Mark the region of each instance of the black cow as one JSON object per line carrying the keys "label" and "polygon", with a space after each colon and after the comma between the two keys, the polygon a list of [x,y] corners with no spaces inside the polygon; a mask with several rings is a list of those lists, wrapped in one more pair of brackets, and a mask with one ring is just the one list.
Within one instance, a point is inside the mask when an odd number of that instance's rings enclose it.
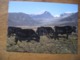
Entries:
{"label": "black cow", "polygon": [[74,27],[70,26],[55,26],[55,40],[56,38],[59,39],[58,35],[61,34],[61,35],[66,34],[66,38],[68,39],[68,37],[73,31],[74,33],[76,29]]}
{"label": "black cow", "polygon": [[40,38],[35,32],[34,30],[30,29],[22,29],[16,32],[16,34],[15,39],[16,45],[18,41],[22,42],[23,41],[31,42],[29,41],[34,40],[38,42],[39,42]]}
{"label": "black cow", "polygon": [[37,31],[36,31],[40,37],[41,36],[45,35],[49,38],[53,38],[54,34],[54,30],[50,27],[38,27]]}
{"label": "black cow", "polygon": [[43,28],[45,27],[38,27],[36,33],[40,36],[42,36],[46,34],[48,32]]}
{"label": "black cow", "polygon": [[16,31],[20,30],[22,28],[16,27],[8,27],[8,37],[13,36],[15,35]]}

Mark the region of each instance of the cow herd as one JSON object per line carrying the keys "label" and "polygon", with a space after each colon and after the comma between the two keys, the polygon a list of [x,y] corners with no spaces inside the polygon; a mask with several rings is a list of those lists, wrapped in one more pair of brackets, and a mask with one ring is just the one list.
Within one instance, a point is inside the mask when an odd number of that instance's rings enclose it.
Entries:
{"label": "cow herd", "polygon": [[23,40],[29,42],[32,40],[36,40],[34,41],[39,42],[40,40],[40,36],[44,36],[44,35],[50,39],[54,39],[52,38],[57,39],[59,39],[59,34],[63,35],[64,33],[66,35],[66,39],[68,39],[68,37],[71,33],[72,35],[72,32],[76,32],[76,27],[74,26],[55,26],[54,29],[51,27],[45,27],[41,26],[43,27],[38,27],[35,32],[33,29],[23,29],[19,27],[8,27],[8,37],[15,36],[15,43],[17,44],[18,41],[22,42]]}

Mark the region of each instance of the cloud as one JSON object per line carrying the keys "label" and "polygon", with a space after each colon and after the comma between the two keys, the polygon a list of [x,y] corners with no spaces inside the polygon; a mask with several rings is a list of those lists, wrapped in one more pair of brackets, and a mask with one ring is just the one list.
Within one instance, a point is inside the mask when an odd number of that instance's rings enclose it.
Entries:
{"label": "cloud", "polygon": [[66,11],[68,12],[64,12],[67,13],[73,13],[69,11]]}
{"label": "cloud", "polygon": [[60,15],[54,15],[54,17],[60,17]]}
{"label": "cloud", "polygon": [[34,12],[35,15],[42,14],[47,10],[43,10],[35,13]]}

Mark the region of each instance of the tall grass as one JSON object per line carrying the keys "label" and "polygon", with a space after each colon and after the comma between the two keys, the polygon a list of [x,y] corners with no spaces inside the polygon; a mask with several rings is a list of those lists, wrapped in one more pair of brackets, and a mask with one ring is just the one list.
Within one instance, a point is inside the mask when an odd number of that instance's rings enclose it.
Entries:
{"label": "tall grass", "polygon": [[70,53],[75,53],[73,54],[77,53],[77,35],[73,35],[75,34],[71,35],[70,35],[68,40],[65,38],[61,38],[58,40],[53,39],[55,38],[51,39],[50,39],[45,36],[41,36],[40,38],[40,42],[37,42],[33,40],[29,41],[31,42],[22,41],[21,43],[19,40],[17,45],[15,45],[15,44],[14,40],[15,42],[15,37],[13,36],[7,39],[7,51],[15,51],[24,52],[37,53],[44,53],[57,54]]}

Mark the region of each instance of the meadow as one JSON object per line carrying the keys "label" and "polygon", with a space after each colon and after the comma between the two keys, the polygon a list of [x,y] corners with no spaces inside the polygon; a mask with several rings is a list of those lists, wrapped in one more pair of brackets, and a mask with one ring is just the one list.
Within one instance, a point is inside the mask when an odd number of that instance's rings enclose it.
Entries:
{"label": "meadow", "polygon": [[[18,42],[15,46],[15,41],[14,43],[15,39],[15,36],[8,37],[7,40],[7,51],[12,52],[21,52],[34,53],[42,53],[55,54],[76,54],[77,52],[77,48],[78,50],[77,46],[78,42],[77,38],[77,34],[75,33],[74,33],[70,35],[69,38],[70,39],[62,38],[62,37],[58,39],[60,40],[56,39],[56,41],[53,37],[53,39],[49,39],[48,37],[44,36],[40,36],[40,42],[37,42],[33,40],[29,41],[31,42],[21,41],[23,42],[18,41]],[[64,36],[65,36],[65,35],[64,34]]]}

